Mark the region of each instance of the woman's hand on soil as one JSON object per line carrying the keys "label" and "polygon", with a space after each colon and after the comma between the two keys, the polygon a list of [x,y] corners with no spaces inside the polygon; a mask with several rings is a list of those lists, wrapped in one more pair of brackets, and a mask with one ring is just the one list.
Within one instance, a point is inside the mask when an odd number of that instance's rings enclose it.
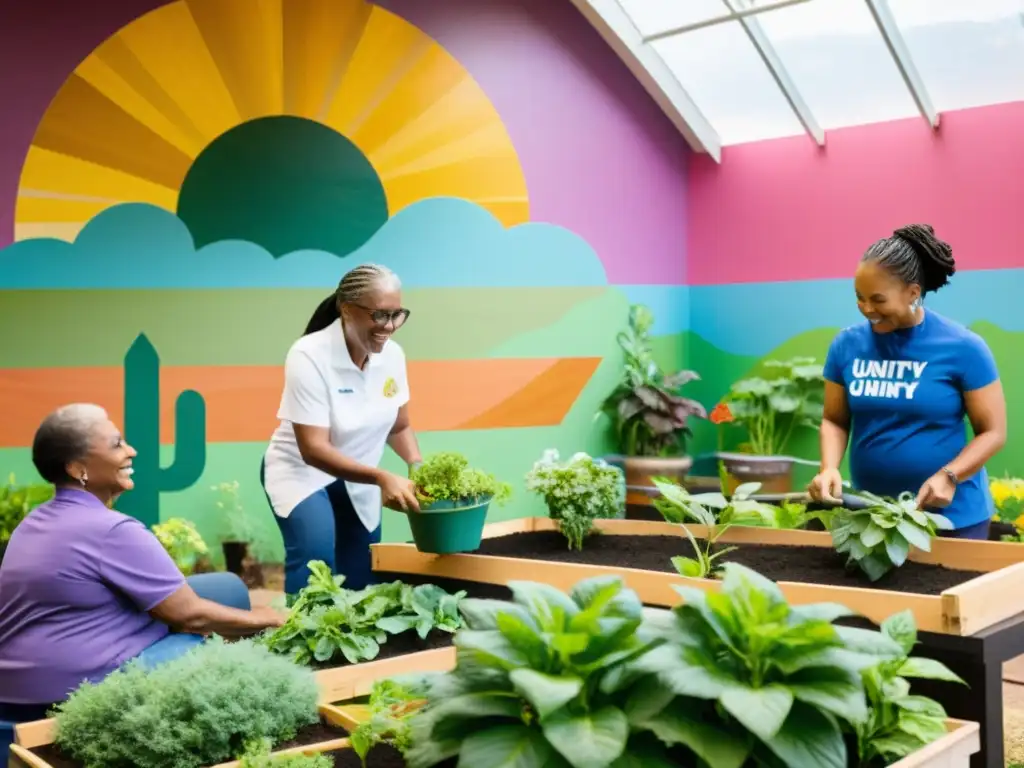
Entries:
{"label": "woman's hand on soil", "polygon": [[944,471],[940,471],[929,478],[922,486],[917,496],[917,505],[918,509],[947,507],[952,501],[956,491],[956,486],[952,480]]}
{"label": "woman's hand on soil", "polygon": [[378,483],[382,493],[382,504],[386,507],[398,511],[421,511],[415,491],[415,484],[408,478],[401,477],[390,472],[382,471]]}
{"label": "woman's hand on soil", "polygon": [[811,498],[816,501],[825,502],[842,503],[842,477],[837,469],[825,469],[815,476],[807,488]]}

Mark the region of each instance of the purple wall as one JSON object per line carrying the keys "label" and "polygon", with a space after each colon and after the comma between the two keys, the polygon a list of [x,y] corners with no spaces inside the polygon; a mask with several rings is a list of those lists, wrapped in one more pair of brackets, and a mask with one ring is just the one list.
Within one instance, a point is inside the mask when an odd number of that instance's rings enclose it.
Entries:
{"label": "purple wall", "polygon": [[[683,284],[685,269],[685,162],[689,151],[680,135],[609,48],[568,0],[380,0],[379,4],[406,18],[440,43],[466,67],[490,97],[508,129],[524,168],[531,202],[531,219],[563,225],[584,237],[601,256],[612,284]],[[0,104],[5,105],[0,126],[0,248],[11,241],[18,175],[37,123],[66,76],[102,41],[136,17],[164,3],[153,0],[109,0],[87,3],[70,0],[39,0],[9,4],[0,34]]]}

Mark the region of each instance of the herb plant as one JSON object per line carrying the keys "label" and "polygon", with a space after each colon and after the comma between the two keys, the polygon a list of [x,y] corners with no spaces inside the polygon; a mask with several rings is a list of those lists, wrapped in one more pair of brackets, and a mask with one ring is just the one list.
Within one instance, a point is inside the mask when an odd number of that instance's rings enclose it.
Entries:
{"label": "herb plant", "polygon": [[685,602],[672,610],[651,615],[652,634],[663,643],[638,659],[635,665],[651,676],[638,682],[626,712],[633,726],[652,730],[664,743],[684,745],[710,768],[735,768],[748,764],[847,768],[848,760],[841,724],[863,723],[868,715],[861,674],[866,667],[899,657],[902,648],[891,638],[880,632],[834,625],[833,621],[852,613],[838,604],[789,605],[776,584],[740,564],[726,562],[721,593],[678,586],[674,587]]}
{"label": "herb plant", "polygon": [[222,520],[222,528],[221,537],[223,541],[238,542],[252,542],[256,537],[255,528],[251,520],[247,517],[240,498],[240,483],[236,480],[231,482],[225,482],[212,486],[211,489],[216,495],[215,505]]}
{"label": "herb plant", "polygon": [[735,382],[726,396],[716,408],[716,423],[733,423],[746,429],[750,451],[755,455],[774,456],[783,454],[796,428],[817,428],[821,422],[823,411],[824,386],[823,367],[810,357],[798,357],[785,361],[769,360],[764,363],[764,375],[751,377]]}
{"label": "herb plant", "polygon": [[602,768],[632,764],[660,768],[658,743],[633,729],[625,710],[625,690],[632,682],[628,664],[646,652],[654,641],[642,639],[637,631],[643,620],[643,608],[636,594],[625,588],[618,577],[604,576],[580,581],[568,595],[546,584],[517,581],[508,582],[514,601],[466,599],[461,607],[467,627],[456,635],[457,659],[455,669],[439,676],[429,688],[425,708],[413,720],[413,748],[405,755],[409,768],[429,768],[457,755],[461,765],[480,766],[516,765],[525,768]]}
{"label": "herb plant", "polygon": [[669,478],[659,477],[651,479],[660,494],[653,502],[656,508],[668,522],[677,523],[688,521],[705,524],[706,516],[703,512],[710,511],[714,520],[723,525],[748,525],[778,527],[779,509],[771,504],[760,502],[752,498],[762,486],[758,483],[747,483],[739,486],[730,498],[719,492],[708,492],[692,494],[678,482]]}
{"label": "herb plant", "polygon": [[252,743],[248,745],[245,752],[239,759],[239,768],[333,768],[335,762],[325,754],[297,754],[293,753],[278,755],[271,754],[272,746],[271,740],[264,739]]}
{"label": "herb plant", "polygon": [[411,474],[411,479],[415,483],[419,500],[424,503],[449,501],[470,506],[488,500],[496,504],[503,504],[511,496],[511,485],[499,481],[492,475],[470,466],[468,459],[463,454],[452,452],[442,452],[427,457]]}
{"label": "herb plant", "polygon": [[343,587],[344,576],[334,576],[323,561],[311,561],[309,583],[299,592],[283,625],[262,636],[260,642],[273,652],[289,656],[297,663],[327,665],[342,657],[349,663],[358,663],[376,658],[389,635],[415,629],[422,639],[433,629],[451,633],[458,629],[461,622],[457,607],[465,592],[450,594],[433,584],[411,586],[398,581],[372,585],[360,590],[348,590]]}
{"label": "herb plant", "polygon": [[551,518],[557,522],[560,531],[566,538],[570,549],[582,550],[584,539],[592,532],[594,519],[616,518],[625,507],[624,478],[621,470],[581,452],[575,454],[566,462],[560,462],[558,450],[548,449],[526,475],[526,489],[539,493],[544,499]]}
{"label": "herb plant", "polygon": [[374,683],[369,696],[369,717],[350,733],[350,743],[365,767],[366,759],[373,747],[379,744],[388,744],[404,754],[410,749],[412,736],[412,718],[424,701],[417,694],[393,680],[382,680]]}
{"label": "herb plant", "polygon": [[247,746],[266,738],[275,744],[294,737],[301,727],[317,723],[319,688],[312,672],[271,654],[248,640],[228,644],[215,637],[183,656],[149,670],[134,660],[96,684],[84,683],[56,708],[56,746],[87,768],[199,768],[232,759]]}
{"label": "herb plant", "polygon": [[5,486],[0,486],[0,547],[4,546],[9,540],[16,526],[37,506],[53,498],[55,490],[53,485],[43,483],[18,486],[14,473],[9,475],[8,482]]}
{"label": "herb plant", "polygon": [[152,526],[152,531],[184,575],[191,575],[202,557],[208,555],[208,547],[196,528],[194,523],[184,518],[172,518]]}
{"label": "herb plant", "polygon": [[911,657],[910,653],[917,641],[917,630],[912,611],[907,610],[887,618],[881,625],[882,632],[899,646],[901,654],[862,671],[869,711],[867,718],[856,727],[859,756],[862,765],[881,760],[885,766],[909,755],[944,735],[946,714],[942,706],[930,698],[911,694],[908,678],[932,679],[965,684],[963,680],[940,662],[922,657]]}
{"label": "herb plant", "polygon": [[686,384],[700,378],[694,371],[683,370],[673,374],[665,374],[654,360],[648,333],[655,322],[650,309],[642,305],[632,305],[629,310],[628,329],[617,334],[617,341],[624,354],[623,379],[602,404],[601,412],[610,419],[622,453],[628,456],[647,457],[682,455],[685,451],[687,438],[691,435],[688,419],[708,417],[705,408],[698,401],[681,396],[681,390]]}
{"label": "herb plant", "polygon": [[901,494],[897,500],[876,496],[867,492],[861,492],[855,495],[868,503],[863,509],[842,509],[832,515],[829,528],[836,551],[847,556],[849,565],[858,567],[871,581],[876,581],[895,567],[901,567],[908,557],[911,545],[925,551],[930,551],[932,539],[938,531],[952,529],[952,523],[944,516],[917,509],[915,496],[908,492]]}

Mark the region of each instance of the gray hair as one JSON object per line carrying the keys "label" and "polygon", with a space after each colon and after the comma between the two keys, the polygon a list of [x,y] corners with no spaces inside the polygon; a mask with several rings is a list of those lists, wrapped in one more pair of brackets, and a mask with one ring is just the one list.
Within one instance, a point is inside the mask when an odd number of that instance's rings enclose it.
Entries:
{"label": "gray hair", "polygon": [[89,452],[96,427],[110,418],[102,406],[88,403],[74,403],[60,407],[45,418],[35,433],[32,448],[32,461],[43,480],[56,484],[64,483],[78,479],[69,477],[66,467],[68,463],[83,459]]}
{"label": "gray hair", "polygon": [[339,302],[355,302],[377,287],[386,290],[397,290],[401,288],[401,283],[397,275],[390,268],[378,264],[368,263],[357,266],[344,275],[337,288],[335,295]]}
{"label": "gray hair", "polygon": [[914,224],[897,229],[891,237],[882,239],[870,246],[861,261],[874,261],[906,284],[918,284],[921,288],[922,294],[935,291],[947,284],[956,270],[951,246],[935,236],[933,227],[925,224]]}

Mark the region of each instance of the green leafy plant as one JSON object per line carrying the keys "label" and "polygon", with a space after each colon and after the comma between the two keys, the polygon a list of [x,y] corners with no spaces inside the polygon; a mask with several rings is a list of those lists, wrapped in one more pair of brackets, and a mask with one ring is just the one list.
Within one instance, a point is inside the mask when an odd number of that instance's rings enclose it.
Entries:
{"label": "green leafy plant", "polygon": [[221,537],[222,541],[241,542],[252,542],[256,537],[255,527],[246,514],[240,498],[240,483],[236,480],[231,482],[225,482],[210,486],[215,495],[215,506],[221,519]]}
{"label": "green leafy plant", "polygon": [[499,505],[505,503],[511,495],[511,485],[499,481],[492,475],[470,466],[469,460],[462,454],[454,452],[442,452],[429,456],[411,472],[411,478],[417,489],[417,496],[422,503],[453,502],[458,504],[473,505],[486,500]]}
{"label": "green leafy plant", "polygon": [[763,364],[764,374],[736,381],[716,409],[716,423],[725,424],[730,422],[746,429],[748,440],[747,446],[752,454],[767,456],[783,455],[795,430],[799,427],[817,429],[821,422],[823,411],[824,387],[823,367],[810,357],[798,357],[786,361],[768,360]]}
{"label": "green leafy plant", "polygon": [[915,496],[907,491],[894,500],[861,491],[853,496],[868,503],[864,508],[838,510],[831,516],[829,528],[836,551],[847,556],[848,565],[857,567],[872,581],[876,581],[894,568],[902,566],[909,554],[912,545],[924,551],[930,551],[932,541],[938,530],[950,530],[953,526],[947,518],[917,508]]}
{"label": "green leafy plant", "polygon": [[56,708],[56,746],[87,768],[199,768],[232,759],[248,745],[267,738],[273,745],[295,737],[300,728],[318,722],[319,687],[312,672],[273,655],[248,640],[228,644],[215,637],[183,656],[149,670],[134,661],[96,684],[84,683]]}
{"label": "green leafy plant", "polygon": [[424,639],[432,629],[452,633],[462,625],[457,607],[465,593],[450,594],[433,584],[413,586],[397,581],[372,585],[360,590],[348,590],[343,587],[344,576],[334,576],[323,561],[311,561],[308,565],[310,572],[307,586],[300,590],[283,625],[261,636],[260,642],[274,653],[286,655],[301,664],[327,665],[342,657],[350,664],[375,659],[389,636],[413,629]]}
{"label": "green leafy plant", "polygon": [[931,659],[909,656],[917,640],[917,629],[912,611],[906,610],[888,618],[881,625],[882,632],[899,646],[901,654],[862,671],[868,706],[868,717],[856,726],[859,757],[862,765],[881,760],[887,765],[907,756],[946,734],[946,712],[939,703],[927,697],[910,694],[911,687],[906,678],[920,678],[965,684],[963,680],[940,662]]}
{"label": "green leafy plant", "polygon": [[1013,526],[1013,532],[1001,535],[1000,540],[1006,542],[1024,542],[1024,478],[1008,477],[992,479],[989,484],[989,488],[996,510],[993,516],[993,521]]}
{"label": "green leafy plant", "polygon": [[740,564],[727,563],[720,593],[675,586],[685,603],[669,611],[650,614],[651,634],[662,642],[637,660],[636,667],[649,675],[638,682],[627,706],[627,717],[635,727],[649,729],[667,744],[683,744],[710,768],[735,768],[746,765],[848,768],[847,751],[841,726],[865,722],[868,714],[861,673],[866,668],[900,656],[898,643],[880,632],[832,624],[836,619],[853,614],[838,604],[789,605],[776,584]]}
{"label": "green leafy plant", "polygon": [[239,759],[239,768],[333,768],[334,762],[331,758],[323,754],[313,754],[309,755],[292,753],[279,755],[272,755],[272,742],[268,739],[262,739],[249,744]]}
{"label": "green leafy plant", "polygon": [[196,528],[194,523],[183,518],[172,518],[164,522],[153,525],[152,531],[184,575],[192,574],[201,558],[208,554],[208,547]]}
{"label": "green leafy plant", "polygon": [[367,757],[374,746],[381,744],[388,744],[404,754],[410,749],[412,741],[412,720],[423,702],[421,697],[394,680],[383,680],[374,683],[369,696],[369,717],[350,733],[350,743],[365,767]]}
{"label": "green leafy plant", "polygon": [[688,422],[692,418],[707,418],[706,409],[698,401],[681,396],[681,391],[686,384],[700,378],[696,372],[684,370],[671,374],[664,373],[654,359],[649,336],[655,318],[648,307],[637,304],[630,307],[627,329],[617,334],[617,341],[624,354],[624,371],[622,380],[601,405],[600,412],[610,419],[621,452],[627,456],[646,457],[681,455],[685,453],[687,439],[693,434]]}
{"label": "green leafy plant", "polygon": [[405,754],[409,768],[429,768],[457,756],[461,765],[480,766],[516,765],[525,768],[604,768],[608,766],[641,765],[658,768],[661,749],[655,740],[634,731],[625,712],[625,689],[630,683],[629,664],[647,651],[654,641],[645,641],[637,631],[643,621],[643,606],[635,593],[625,588],[619,577],[603,576],[579,582],[568,595],[546,584],[518,581],[509,582],[514,601],[466,599],[461,607],[467,627],[456,635],[457,661],[454,669],[437,677],[428,689],[426,705],[413,722],[413,747]]}
{"label": "green leafy plant", "polygon": [[560,531],[565,537],[570,549],[581,550],[585,538],[592,532],[594,519],[616,518],[625,507],[625,482],[621,470],[581,452],[574,454],[567,462],[560,462],[558,450],[548,449],[526,475],[526,487],[544,498],[551,518],[557,522]]}
{"label": "green leafy plant", "polygon": [[676,523],[687,521],[705,524],[706,512],[710,511],[716,522],[722,525],[745,525],[779,527],[780,511],[776,506],[758,501],[753,497],[762,486],[758,483],[748,483],[738,486],[730,498],[719,492],[707,492],[692,494],[677,481],[669,478],[659,477],[651,479],[661,495],[652,502],[667,522]]}
{"label": "green leafy plant", "polygon": [[6,545],[17,525],[34,509],[41,504],[53,498],[55,490],[51,484],[45,483],[22,485],[18,485],[14,473],[10,473],[6,486],[0,487],[0,546]]}

